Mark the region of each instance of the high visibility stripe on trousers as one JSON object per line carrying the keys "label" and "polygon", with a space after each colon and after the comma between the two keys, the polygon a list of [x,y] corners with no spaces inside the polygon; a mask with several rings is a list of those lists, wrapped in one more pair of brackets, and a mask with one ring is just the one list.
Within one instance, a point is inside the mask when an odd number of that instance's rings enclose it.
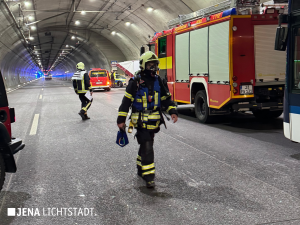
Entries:
{"label": "high visibility stripe on trousers", "polygon": [[137,166],[138,167],[141,169],[142,166],[141,161],[141,156],[138,155],[137,158],[137,162],[136,160]]}
{"label": "high visibility stripe on trousers", "polygon": [[153,162],[152,164],[146,165],[142,165],[142,176],[148,175],[151,174],[155,174],[155,166]]}
{"label": "high visibility stripe on trousers", "polygon": [[91,104],[91,102],[89,102],[86,107],[83,107],[82,110],[87,111],[87,110]]}

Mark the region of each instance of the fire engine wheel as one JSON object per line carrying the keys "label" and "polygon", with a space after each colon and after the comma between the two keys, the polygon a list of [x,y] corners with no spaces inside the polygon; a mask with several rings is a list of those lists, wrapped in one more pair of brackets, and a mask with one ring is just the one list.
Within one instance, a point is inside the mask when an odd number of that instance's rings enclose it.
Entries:
{"label": "fire engine wheel", "polygon": [[212,117],[210,116],[209,115],[209,108],[207,103],[207,99],[206,92],[203,90],[199,91],[198,91],[195,97],[195,114],[197,118],[198,118],[201,123],[207,123],[211,122]]}
{"label": "fire engine wheel", "polygon": [[253,111],[253,114],[256,118],[261,119],[272,119],[277,118],[282,115],[283,111],[283,110],[274,111],[266,110],[257,110]]}
{"label": "fire engine wheel", "polygon": [[109,91],[111,90],[111,88],[107,88],[104,90]]}
{"label": "fire engine wheel", "polygon": [[2,154],[0,152],[0,190],[1,192],[4,183],[5,177],[5,166]]}

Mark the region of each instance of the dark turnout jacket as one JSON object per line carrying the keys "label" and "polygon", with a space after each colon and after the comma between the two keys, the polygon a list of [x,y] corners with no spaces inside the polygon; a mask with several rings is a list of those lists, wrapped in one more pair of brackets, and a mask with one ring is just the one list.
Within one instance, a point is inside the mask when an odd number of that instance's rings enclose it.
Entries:
{"label": "dark turnout jacket", "polygon": [[73,76],[72,78],[73,82],[73,86],[76,93],[79,94],[86,93],[88,91],[92,91],[92,89],[89,76],[87,72],[85,71],[77,71]]}
{"label": "dark turnout jacket", "polygon": [[[121,106],[119,108],[119,115],[117,119],[117,123],[119,124],[121,123],[125,123],[127,115],[131,106],[136,95],[137,90],[138,86],[137,85],[137,81],[134,79],[130,79],[128,85],[126,89],[125,95],[123,98]],[[178,115],[177,110],[175,104],[171,99],[171,95],[167,86],[167,83],[164,81],[158,76],[159,84],[160,84],[161,100],[161,109],[159,110],[166,111],[171,115],[174,114]],[[150,96],[151,95],[153,95],[153,90],[154,82],[155,78],[146,76],[142,75],[144,76],[141,76],[141,80],[139,81],[140,85],[144,85],[148,88]],[[132,113],[136,113],[136,109],[132,108]]]}

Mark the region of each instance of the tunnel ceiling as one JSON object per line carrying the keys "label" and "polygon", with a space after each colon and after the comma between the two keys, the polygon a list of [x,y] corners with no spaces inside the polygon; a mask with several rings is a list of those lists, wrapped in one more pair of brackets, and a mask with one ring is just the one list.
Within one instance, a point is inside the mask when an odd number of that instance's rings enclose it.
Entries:
{"label": "tunnel ceiling", "polygon": [[[5,56],[11,60],[5,64],[16,62],[28,67],[35,67],[37,62],[42,69],[59,68],[62,70],[74,70],[75,62],[82,61],[92,67],[101,67],[109,69],[111,60],[121,61],[138,59],[139,53],[139,48],[148,42],[155,32],[159,32],[168,28],[167,23],[182,14],[187,14],[223,1],[224,0],[27,0],[25,1],[6,1],[9,10],[5,6],[1,0],[1,9],[2,11],[0,28],[2,28],[2,32],[0,38],[2,45],[8,45],[0,49],[0,57],[2,68]],[[20,26],[20,32],[17,28],[9,12],[10,10]],[[25,44],[20,33],[21,30],[29,44]]]}

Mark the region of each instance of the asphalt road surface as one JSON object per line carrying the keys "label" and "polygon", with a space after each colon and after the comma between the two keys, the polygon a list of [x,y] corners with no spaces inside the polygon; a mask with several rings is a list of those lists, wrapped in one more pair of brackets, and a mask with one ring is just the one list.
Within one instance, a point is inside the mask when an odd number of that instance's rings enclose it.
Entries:
{"label": "asphalt road surface", "polygon": [[[143,180],[136,175],[136,159],[138,146],[133,134],[129,136],[130,144],[122,149],[115,144],[117,131],[116,120],[125,88],[113,88],[110,92],[98,91],[94,93],[94,101],[89,111],[90,120],[83,122],[78,114],[80,107],[80,100],[73,90],[70,82],[58,80],[45,81],[41,79],[8,94],[10,106],[16,108],[16,123],[12,124],[13,136],[22,138],[26,145],[25,149],[15,155],[18,169],[17,174],[7,174],[5,184],[0,196],[0,225],[30,225],[109,224],[163,225],[194,224],[216,225],[231,224],[241,225],[256,224],[274,224],[279,225],[300,224],[300,180],[299,176],[300,166],[300,145],[287,140],[283,135],[282,118],[269,121],[258,121],[250,114],[239,114],[232,117],[219,117],[215,123],[208,125],[200,124],[189,109],[180,110],[179,121],[175,124],[167,122],[168,129],[162,128],[160,133],[155,136],[156,190],[147,190]],[[22,215],[8,216],[8,208],[22,209]],[[84,213],[79,210],[90,210]]]}

